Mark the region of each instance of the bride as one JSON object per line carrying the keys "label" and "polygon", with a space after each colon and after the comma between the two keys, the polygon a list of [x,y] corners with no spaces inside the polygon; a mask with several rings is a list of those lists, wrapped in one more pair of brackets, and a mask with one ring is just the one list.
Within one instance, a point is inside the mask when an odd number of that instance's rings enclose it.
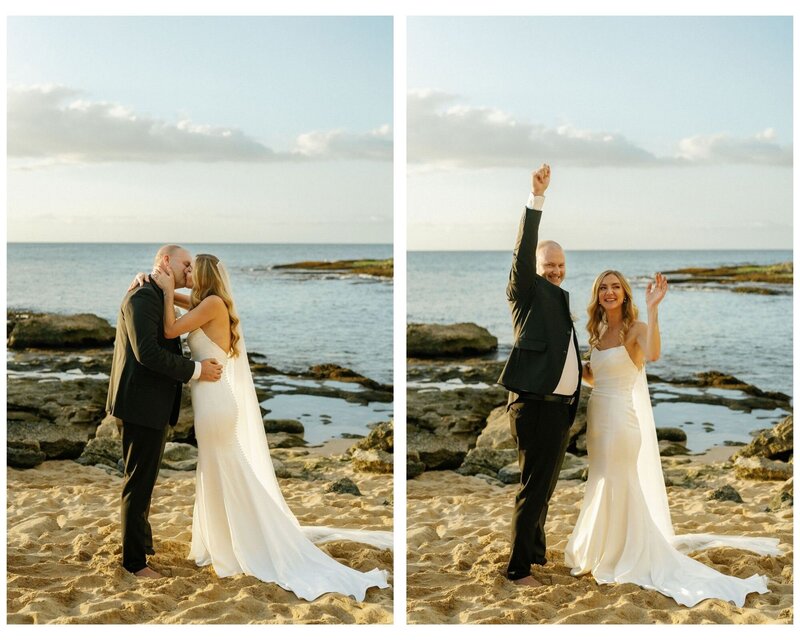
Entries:
{"label": "bride", "polygon": [[[392,533],[300,525],[283,498],[272,465],[260,410],[249,366],[242,327],[233,301],[228,274],[222,262],[211,254],[196,255],[192,273],[193,283],[190,296],[175,294],[173,273],[168,268],[155,270],[151,277],[164,292],[164,334],[172,338],[188,333],[188,343],[195,361],[213,357],[223,364],[222,380],[216,383],[192,382],[191,389],[198,453],[190,558],[200,566],[211,564],[220,578],[243,573],[267,582],[273,582],[308,601],[330,592],[349,595],[362,602],[369,587],[388,588],[386,571],[375,569],[364,573],[341,564],[317,547],[314,542],[348,539],[384,548],[392,547]],[[173,304],[189,310],[177,319]]]}
{"label": "bride", "polygon": [[779,555],[777,539],[697,534],[675,535],[671,521],[644,366],[645,360],[657,361],[661,349],[658,321],[658,307],[667,292],[667,279],[659,273],[647,287],[646,296],[649,324],[639,321],[630,286],[622,273],[608,269],[596,277],[588,310],[590,362],[584,365],[583,379],[593,387],[587,410],[587,442],[589,473],[580,514],[566,546],[565,560],[573,575],[592,574],[598,583],[632,583],[661,592],[682,605],[690,607],[707,598],[719,598],[742,606],[748,593],[768,593],[766,576],[754,575],[744,579],[725,575],[681,553],[716,546],[741,548],[767,555]]}

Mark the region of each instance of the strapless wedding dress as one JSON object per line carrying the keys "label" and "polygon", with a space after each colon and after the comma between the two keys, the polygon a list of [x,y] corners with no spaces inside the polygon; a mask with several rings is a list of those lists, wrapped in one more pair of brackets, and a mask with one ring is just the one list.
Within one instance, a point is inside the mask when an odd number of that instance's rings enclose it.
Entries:
{"label": "strapless wedding dress", "polygon": [[362,602],[369,587],[388,588],[386,571],[375,569],[365,573],[340,564],[313,543],[336,539],[349,539],[388,549],[392,543],[392,532],[385,532],[300,526],[284,500],[274,473],[244,346],[239,357],[229,359],[223,350],[206,335],[201,328],[189,333],[188,343],[195,361],[213,357],[224,365],[221,381],[215,382],[193,381],[191,389],[198,453],[190,558],[202,566],[211,564],[220,577],[244,573],[266,582],[272,582],[308,601],[330,592],[349,595]]}
{"label": "strapless wedding dress", "polygon": [[683,605],[690,607],[705,599],[718,598],[742,606],[749,592],[768,593],[766,576],[754,575],[744,579],[725,575],[683,554],[679,549],[686,551],[717,546],[742,548],[765,555],[778,555],[778,539],[706,534],[675,535],[672,527],[644,369],[638,370],[624,346],[592,351],[591,364],[595,383],[587,408],[587,444],[589,467],[584,499],[577,522],[565,549],[565,560],[573,575],[592,574],[598,583],[632,583],[661,592]]}

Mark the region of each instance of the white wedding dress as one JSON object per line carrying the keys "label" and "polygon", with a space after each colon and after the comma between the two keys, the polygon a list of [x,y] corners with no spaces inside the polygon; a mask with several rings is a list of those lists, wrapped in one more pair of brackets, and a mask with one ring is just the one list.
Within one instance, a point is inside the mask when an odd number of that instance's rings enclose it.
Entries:
{"label": "white wedding dress", "polygon": [[681,553],[717,546],[746,549],[764,555],[779,555],[778,539],[708,534],[675,535],[671,522],[645,371],[636,367],[624,346],[602,350],[594,349],[590,358],[595,383],[587,408],[587,443],[589,470],[584,499],[578,519],[565,549],[565,560],[573,575],[592,573],[598,583],[632,583],[658,591],[689,607],[710,597],[730,601],[741,608],[749,592],[768,593],[767,577],[756,574],[745,579],[725,575]]}
{"label": "white wedding dress", "polygon": [[244,573],[266,582],[273,582],[309,601],[327,593],[341,593],[362,602],[369,587],[388,588],[387,572],[377,569],[364,573],[341,564],[317,547],[314,542],[347,539],[386,549],[392,547],[392,532],[300,525],[283,498],[273,469],[243,337],[239,342],[240,356],[229,359],[223,350],[199,328],[189,333],[188,341],[194,361],[213,357],[224,365],[221,381],[215,382],[193,381],[191,389],[198,453],[190,558],[201,566],[211,564],[220,577]]}

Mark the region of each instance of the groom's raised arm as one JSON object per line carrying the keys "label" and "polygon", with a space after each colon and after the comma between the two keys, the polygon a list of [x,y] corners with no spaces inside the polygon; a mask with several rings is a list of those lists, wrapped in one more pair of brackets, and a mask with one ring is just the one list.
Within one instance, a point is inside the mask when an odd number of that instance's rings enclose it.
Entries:
{"label": "groom's raised arm", "polygon": [[124,315],[131,347],[138,362],[150,369],[168,377],[185,383],[192,379],[196,370],[196,364],[187,358],[171,352],[161,347],[158,342],[158,335],[162,330],[162,315],[157,292],[149,288],[142,288],[128,298],[124,308]]}
{"label": "groom's raised arm", "polygon": [[512,259],[512,263],[507,290],[507,299],[512,300],[517,299],[535,285],[536,265],[536,250],[538,243],[538,233],[544,199],[544,193],[549,185],[550,175],[550,169],[548,165],[543,165],[540,169],[532,173],[532,190],[520,223]]}

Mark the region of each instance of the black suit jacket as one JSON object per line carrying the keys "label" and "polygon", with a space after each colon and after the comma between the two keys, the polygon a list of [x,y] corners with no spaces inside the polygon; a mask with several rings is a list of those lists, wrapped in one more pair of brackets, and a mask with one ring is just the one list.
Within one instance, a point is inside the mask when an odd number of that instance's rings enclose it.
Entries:
{"label": "black suit jacket", "polygon": [[508,403],[515,401],[515,394],[528,392],[543,395],[552,394],[561,377],[568,352],[570,339],[573,340],[578,361],[579,381],[575,396],[575,401],[570,408],[570,422],[574,420],[580,389],[581,363],[569,307],[569,293],[536,273],[536,249],[538,242],[538,232],[542,211],[526,209],[521,221],[514,251],[507,290],[507,297],[511,309],[515,342],[498,382],[512,392]]}
{"label": "black suit jacket", "polygon": [[122,301],[117,320],[115,346],[111,369],[106,411],[119,419],[148,427],[159,429],[176,424],[180,407],[182,383],[190,381],[196,367],[193,362],[182,355],[180,338],[170,339],[165,338],[163,328],[163,315],[164,303],[162,291],[152,282],[129,292]]}

